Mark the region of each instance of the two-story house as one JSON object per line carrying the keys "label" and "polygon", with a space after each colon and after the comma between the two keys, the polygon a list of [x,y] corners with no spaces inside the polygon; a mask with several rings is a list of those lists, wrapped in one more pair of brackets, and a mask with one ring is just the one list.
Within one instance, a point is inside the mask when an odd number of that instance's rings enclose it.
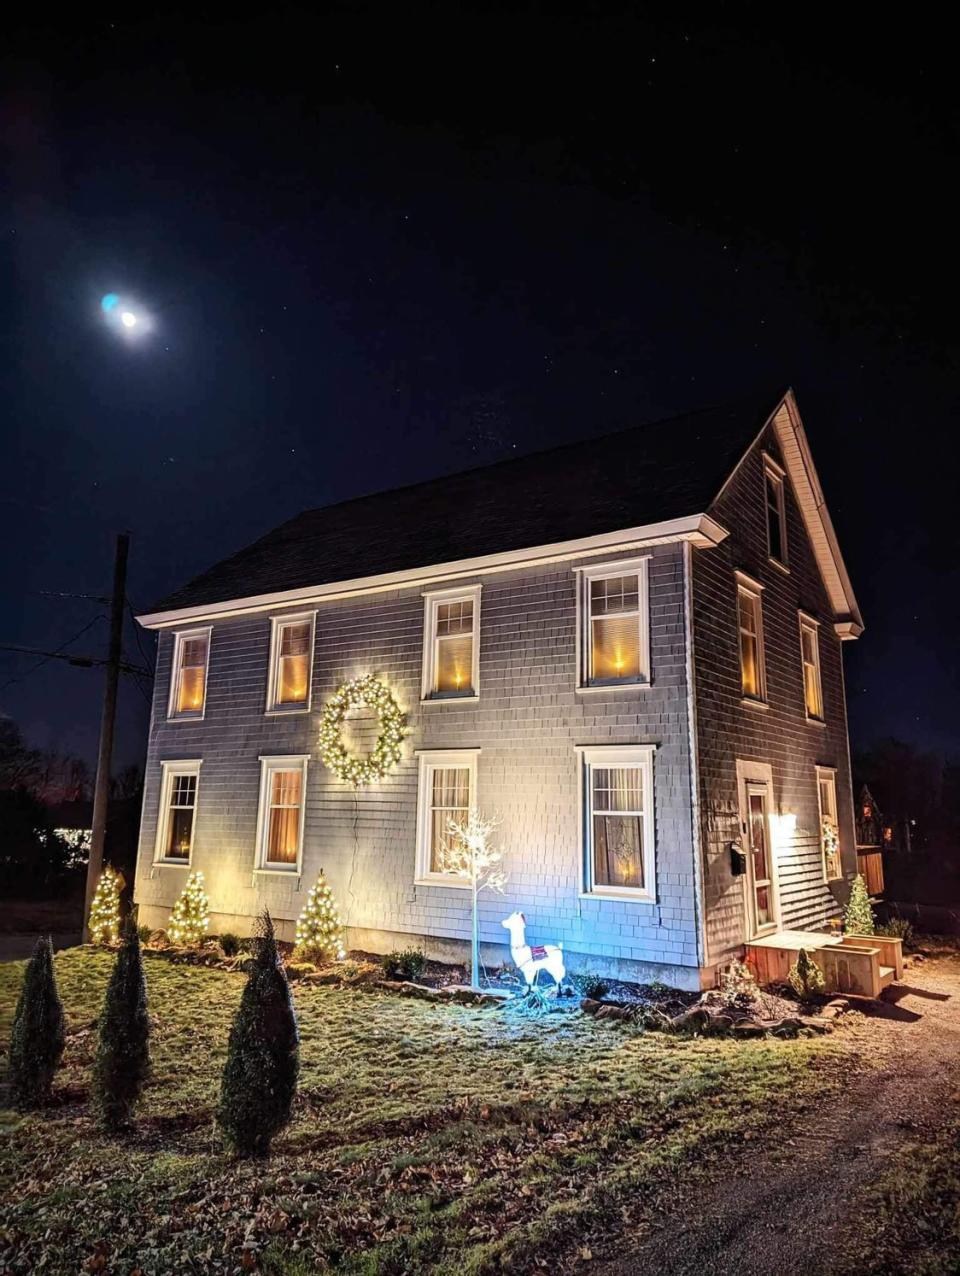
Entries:
{"label": "two-story house", "polygon": [[[288,937],[319,869],[326,871],[355,947],[375,951],[421,942],[432,954],[462,953],[470,932],[469,892],[443,868],[449,822],[476,808],[498,817],[508,879],[505,897],[482,896],[482,940],[491,959],[506,955],[501,917],[523,910],[533,942],[562,941],[569,964],[696,989],[751,940],[787,927],[820,928],[839,911],[856,859],[841,644],[861,634],[862,622],[831,524],[794,397],[789,391],[775,402],[701,412],[301,514],[192,581],[138,619],[160,636],[136,889],[142,921],[162,927],[190,868],[204,870],[214,929],[245,931],[265,905]],[[371,674],[405,716],[400,753],[356,786],[325,764],[320,740],[324,709],[344,683]],[[350,757],[369,758],[381,720],[368,710],[335,723]]]}

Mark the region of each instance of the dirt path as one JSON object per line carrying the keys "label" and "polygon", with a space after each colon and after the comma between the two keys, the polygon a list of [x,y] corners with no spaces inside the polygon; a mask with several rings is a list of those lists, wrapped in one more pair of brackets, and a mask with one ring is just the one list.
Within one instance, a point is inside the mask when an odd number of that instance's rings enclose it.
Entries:
{"label": "dirt path", "polygon": [[[842,1027],[851,1047],[841,1064],[845,1082],[840,1100],[811,1114],[806,1124],[783,1129],[774,1144],[744,1157],[733,1154],[727,1179],[706,1186],[701,1182],[682,1189],[649,1233],[625,1243],[630,1253],[613,1263],[590,1265],[599,1276],[647,1276],[654,1271],[669,1276],[775,1276],[821,1276],[848,1271],[856,1251],[860,1198],[884,1169],[885,1159],[898,1143],[934,1133],[955,1106],[960,1076],[960,959],[938,958],[906,970],[903,982],[886,993],[889,999]],[[861,1057],[873,1058],[880,1066],[864,1068]]]}

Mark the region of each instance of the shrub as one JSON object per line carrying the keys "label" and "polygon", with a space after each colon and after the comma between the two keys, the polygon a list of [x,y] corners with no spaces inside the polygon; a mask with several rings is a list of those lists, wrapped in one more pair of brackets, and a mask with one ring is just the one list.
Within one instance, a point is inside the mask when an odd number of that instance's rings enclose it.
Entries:
{"label": "shrub", "polygon": [[884,924],[876,926],[874,934],[901,939],[904,948],[911,947],[914,937],[914,929],[912,924],[909,920],[899,917],[893,917]]}
{"label": "shrub", "polygon": [[820,968],[812,959],[805,949],[801,949],[796,962],[791,968],[788,974],[788,982],[795,993],[803,1000],[809,1000],[824,990],[825,984],[825,978]]}
{"label": "shrub", "polygon": [[206,934],[208,921],[209,903],[204,887],[203,873],[199,871],[190,872],[180,896],[174,905],[168,923],[168,935],[171,943],[177,946],[192,947],[199,946]]}
{"label": "shrub", "polygon": [[409,949],[390,952],[381,958],[381,965],[386,977],[391,980],[416,980],[423,972],[426,962],[426,955],[418,949]]}
{"label": "shrub", "polygon": [[758,993],[756,981],[752,972],[742,961],[734,960],[723,973],[720,986],[721,998],[727,1005],[746,1006],[755,1001]]}
{"label": "shrub", "polygon": [[154,931],[152,929],[149,925],[144,924],[137,925],[137,932],[141,945],[148,944]]}
{"label": "shrub", "polygon": [[295,954],[298,960],[322,964],[328,961],[340,960],[345,956],[344,929],[330,888],[321,870],[316,883],[310,890],[296,928],[296,943]]}
{"label": "shrub", "polygon": [[595,1000],[601,1000],[609,991],[609,985],[602,977],[594,973],[586,972],[573,976],[573,983],[583,997]]}
{"label": "shrub", "polygon": [[298,1035],[296,1018],[288,982],[279,958],[273,923],[266,911],[259,920],[253,944],[254,954],[248,965],[248,978],[230,1033],[227,1058],[223,1071],[218,1120],[231,1147],[241,1156],[267,1155],[273,1138],[289,1121],[299,1073]]}
{"label": "shrub", "polygon": [[138,931],[133,925],[128,925],[108,986],[101,1017],[98,1046],[94,1070],[94,1091],[104,1125],[108,1130],[119,1131],[129,1127],[134,1109],[149,1071],[149,1030],[144,973]]}
{"label": "shrub", "polygon": [[849,897],[844,913],[843,925],[845,933],[865,936],[875,934],[875,920],[868,892],[862,875],[858,874],[853,878]]}
{"label": "shrub", "polygon": [[241,950],[241,942],[239,937],[235,933],[229,932],[225,932],[219,936],[219,940],[220,946],[225,956],[229,958],[236,956]]}
{"label": "shrub", "polygon": [[13,1022],[9,1050],[10,1097],[15,1106],[25,1108],[40,1107],[49,1100],[54,1076],[64,1050],[64,1015],[55,980],[52,944],[49,937],[41,937],[26,968]]}
{"label": "shrub", "polygon": [[92,900],[88,925],[91,941],[97,944],[109,944],[118,941],[120,930],[120,898],[123,885],[122,876],[108,864],[103,870],[97,884]]}

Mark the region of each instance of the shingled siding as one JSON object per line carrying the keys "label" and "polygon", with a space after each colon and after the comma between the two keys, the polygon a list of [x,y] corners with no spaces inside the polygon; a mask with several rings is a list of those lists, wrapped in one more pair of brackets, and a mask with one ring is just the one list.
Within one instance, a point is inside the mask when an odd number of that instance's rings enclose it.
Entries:
{"label": "shingled siding", "polygon": [[[831,610],[792,489],[786,479],[789,575],[770,562],[767,555],[762,452],[781,460],[772,426],[745,459],[710,512],[732,534],[718,549],[693,552],[695,681],[708,963],[728,961],[745,939],[745,881],[731,874],[729,842],[740,837],[736,759],[767,763],[772,767],[774,824],[782,928],[817,928],[838,912],[847,885],[823,882],[815,766],[836,767],[842,863],[848,877],[855,871],[856,863],[840,641],[833,630]],[[768,710],[742,704],[738,641],[736,568],[761,581]],[[826,726],[807,722],[804,706],[798,608],[820,619],[820,656]]]}
{"label": "shingled siding", "polygon": [[[295,920],[318,870],[323,866],[352,931],[352,942],[382,949],[408,936],[461,941],[469,937],[469,895],[458,888],[414,885],[418,748],[480,748],[477,797],[483,811],[499,813],[509,879],[505,896],[483,898],[482,940],[506,957],[501,919],[516,907],[526,912],[531,942],[561,940],[572,968],[587,966],[696,987],[698,983],[685,661],[683,555],[679,544],[653,547],[650,577],[652,687],[628,692],[576,694],[574,561],[482,576],[480,696],[478,703],[419,703],[424,611],[420,587],[320,604],[317,616],[312,713],[284,718],[264,716],[270,623],[267,613],[214,622],[204,721],[166,722],[173,635],[161,634],[136,892],[145,921],[162,924],[186,877],[185,868],[153,865],[161,760],[202,758],[192,866],[204,871],[215,925],[242,930],[265,904],[277,919]],[[577,745],[654,743],[657,903],[581,898]],[[343,680],[372,671],[387,682],[408,714],[409,733],[402,763],[382,783],[354,791],[334,778],[316,756],[316,720],[325,699]],[[260,754],[309,753],[303,879],[253,874]]]}

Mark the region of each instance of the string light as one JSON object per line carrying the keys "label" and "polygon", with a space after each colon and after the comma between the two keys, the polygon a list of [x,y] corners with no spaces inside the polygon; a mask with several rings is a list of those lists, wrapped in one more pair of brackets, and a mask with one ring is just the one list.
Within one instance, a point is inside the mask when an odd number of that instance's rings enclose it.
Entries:
{"label": "string light", "polygon": [[346,955],[344,943],[344,929],[329,886],[321,870],[316,884],[311,888],[296,927],[296,948],[299,954],[310,961],[315,958],[343,960]]}
{"label": "string light", "polygon": [[120,899],[123,882],[121,875],[110,866],[105,866],[97,884],[91,906],[89,926],[92,941],[101,945],[118,941],[120,928]]}
{"label": "string light", "polygon": [[[347,682],[337,690],[324,707],[320,720],[318,745],[321,759],[341,780],[357,785],[379,782],[400,760],[405,721],[405,716],[389,689],[371,673]],[[357,757],[348,751],[342,741],[343,724],[349,710],[366,707],[374,709],[380,717],[380,732],[371,753],[365,757]]]}
{"label": "string light", "polygon": [[167,929],[168,938],[176,946],[197,946],[206,935],[209,918],[209,902],[204,887],[203,873],[199,871],[190,872],[183,890],[171,912]]}

